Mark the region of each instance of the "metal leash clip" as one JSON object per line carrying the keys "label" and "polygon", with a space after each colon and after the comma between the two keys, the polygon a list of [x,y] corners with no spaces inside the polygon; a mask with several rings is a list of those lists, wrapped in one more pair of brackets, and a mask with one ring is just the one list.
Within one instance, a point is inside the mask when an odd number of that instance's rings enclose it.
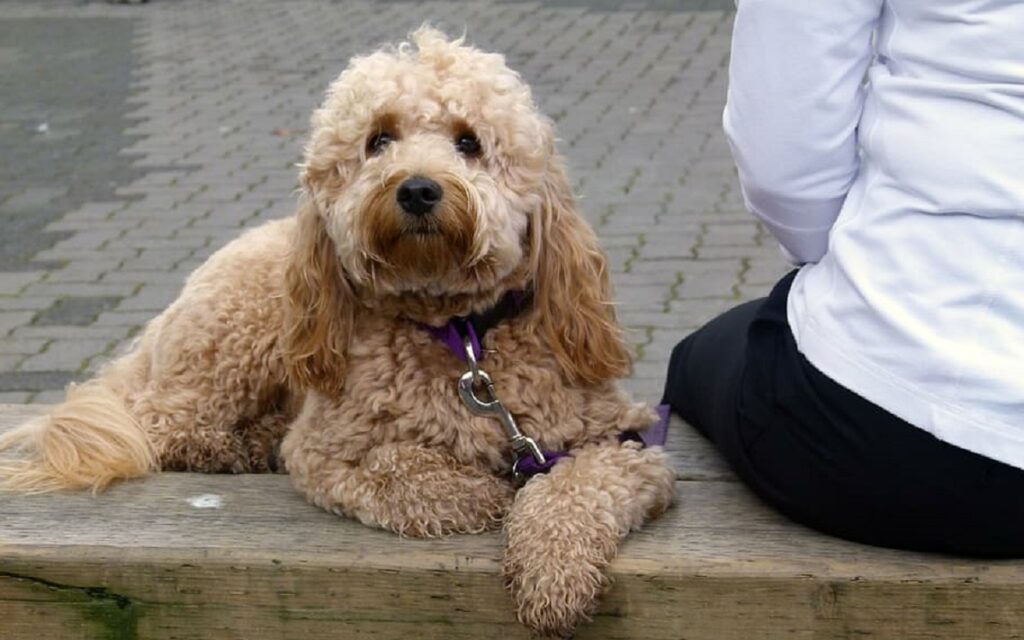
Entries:
{"label": "metal leash clip", "polygon": [[[511,414],[498,398],[491,377],[478,366],[472,341],[467,337],[464,341],[469,370],[462,375],[458,382],[459,396],[474,415],[497,418],[504,429],[518,460],[528,453],[540,465],[544,465],[546,461],[545,457],[535,441],[521,432]],[[487,402],[481,401],[474,390],[477,385],[486,390],[490,398]]]}

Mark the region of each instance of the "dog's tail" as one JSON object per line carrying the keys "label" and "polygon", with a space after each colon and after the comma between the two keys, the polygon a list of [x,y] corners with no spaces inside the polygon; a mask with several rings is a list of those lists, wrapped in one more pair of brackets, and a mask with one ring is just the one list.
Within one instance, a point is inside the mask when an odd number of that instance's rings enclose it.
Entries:
{"label": "dog's tail", "polygon": [[123,399],[109,379],[101,377],[80,385],[69,387],[65,401],[55,407],[47,414],[0,435],[0,452],[9,451],[7,455],[0,457],[0,489],[25,493],[40,493],[63,489],[91,489],[95,492],[101,490],[115,480],[140,476],[157,469],[155,450],[145,432],[128,410]]}

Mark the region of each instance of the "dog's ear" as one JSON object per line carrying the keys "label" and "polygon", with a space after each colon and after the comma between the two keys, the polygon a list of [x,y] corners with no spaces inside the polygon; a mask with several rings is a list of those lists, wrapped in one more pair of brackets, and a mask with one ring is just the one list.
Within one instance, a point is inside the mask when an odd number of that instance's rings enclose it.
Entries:
{"label": "dog's ear", "polygon": [[531,222],[531,247],[536,266],[535,287],[538,327],[551,348],[567,378],[575,382],[591,384],[629,375],[631,360],[616,318],[611,296],[607,260],[592,229],[578,212],[562,160],[556,155],[550,159],[543,185],[543,204]]}
{"label": "dog's ear", "polygon": [[297,214],[297,228],[285,274],[286,310],[283,350],[286,369],[292,383],[302,388],[313,388],[330,395],[337,395],[344,386],[347,355],[354,313],[355,299],[350,286],[342,274],[335,247],[326,230],[324,220],[311,198],[307,195]]}

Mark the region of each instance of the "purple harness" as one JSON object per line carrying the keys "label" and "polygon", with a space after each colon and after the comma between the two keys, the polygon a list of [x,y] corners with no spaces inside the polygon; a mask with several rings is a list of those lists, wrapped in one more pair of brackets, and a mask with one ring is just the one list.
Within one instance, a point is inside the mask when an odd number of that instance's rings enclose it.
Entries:
{"label": "purple harness", "polygon": [[[619,442],[635,441],[639,442],[645,447],[662,446],[666,443],[670,412],[670,407],[667,403],[656,407],[659,419],[647,429],[643,431],[625,431],[619,434]],[[532,456],[521,456],[514,465],[514,471],[528,478],[549,471],[559,460],[571,456],[566,452],[551,452],[545,451],[546,462],[542,465],[537,463]]]}
{"label": "purple harness", "polygon": [[[495,308],[482,315],[454,318],[440,328],[421,324],[436,339],[444,344],[462,362],[470,364],[466,351],[471,347],[475,361],[483,360],[482,338],[491,327],[501,320],[522,310],[530,296],[522,292],[509,292]],[[626,431],[619,434],[619,442],[636,441],[647,447],[665,445],[670,412],[669,405],[661,405],[656,408],[659,418],[651,427],[643,431]],[[543,451],[544,462],[540,463],[530,454],[518,453],[513,468],[514,475],[528,479],[536,475],[548,472],[558,461],[571,455],[566,452]],[[478,331],[477,324],[482,325]]]}

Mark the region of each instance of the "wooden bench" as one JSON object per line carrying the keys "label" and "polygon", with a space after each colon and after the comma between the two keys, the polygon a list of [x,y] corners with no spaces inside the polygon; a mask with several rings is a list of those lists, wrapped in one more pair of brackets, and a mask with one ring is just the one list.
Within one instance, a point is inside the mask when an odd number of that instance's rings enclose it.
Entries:
{"label": "wooden bench", "polygon": [[[282,475],[217,476],[167,474],[122,484],[99,496],[77,493],[29,497],[0,495],[0,637],[4,640],[127,639],[339,639],[376,638],[513,639],[530,637],[515,621],[499,574],[502,535],[459,536],[437,541],[407,540],[326,514],[302,501]],[[751,640],[765,638],[960,638],[974,640],[1024,637],[1024,561],[981,562],[876,549],[831,539],[791,523],[758,503],[734,478],[704,441],[684,424],[674,424],[669,440],[681,476],[678,506],[627,541],[612,566],[613,585],[593,623],[580,629],[578,638]],[[0,406],[0,429],[5,429],[42,410],[37,407]]]}

